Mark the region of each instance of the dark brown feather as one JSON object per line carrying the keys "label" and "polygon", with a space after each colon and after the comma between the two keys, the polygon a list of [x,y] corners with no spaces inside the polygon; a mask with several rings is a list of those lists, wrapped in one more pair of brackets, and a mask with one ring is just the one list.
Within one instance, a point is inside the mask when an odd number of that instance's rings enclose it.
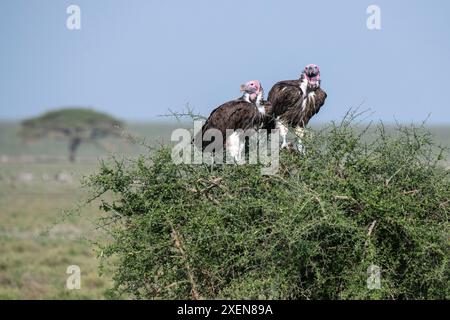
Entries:
{"label": "dark brown feather", "polygon": [[308,88],[307,93],[311,92],[315,92],[315,99],[308,99],[304,108],[302,106],[304,95],[300,87],[301,80],[287,80],[276,83],[269,92],[268,100],[272,103],[272,111],[268,116],[271,118],[265,122],[264,128],[271,129],[275,128],[275,119],[279,117],[282,120],[288,125],[294,127],[298,126],[302,127],[306,126],[312,117],[319,112],[320,108],[324,105],[327,94],[320,88]]}
{"label": "dark brown feather", "polygon": [[[224,145],[226,141],[226,129],[238,130],[240,129],[245,130],[255,128],[253,129],[258,129],[261,127],[264,120],[264,115],[260,113],[255,104],[248,102],[241,98],[236,100],[230,101],[225,103],[213,110],[202,128],[202,136],[209,129],[218,129],[222,134]],[[207,141],[202,143],[202,148],[204,148],[212,142]]]}

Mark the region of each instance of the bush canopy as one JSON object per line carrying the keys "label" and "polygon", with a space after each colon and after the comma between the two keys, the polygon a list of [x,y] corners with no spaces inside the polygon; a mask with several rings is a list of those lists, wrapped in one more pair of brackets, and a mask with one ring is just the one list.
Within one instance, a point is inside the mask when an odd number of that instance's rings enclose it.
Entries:
{"label": "bush canopy", "polygon": [[306,153],[302,155],[282,151],[278,175],[261,176],[259,165],[175,165],[171,160],[171,147],[163,147],[153,155],[143,156],[136,160],[116,160],[101,164],[99,172],[88,179],[88,185],[94,198],[100,198],[104,216],[99,223],[112,239],[100,246],[102,266],[113,266],[115,285],[110,297],[128,296],[139,299],[442,299],[449,298],[449,235],[450,183],[449,174],[440,163],[443,158],[443,151],[435,147],[429,134],[422,128],[400,126],[390,135],[380,123],[368,141],[350,121],[344,120],[312,133],[305,138]]}

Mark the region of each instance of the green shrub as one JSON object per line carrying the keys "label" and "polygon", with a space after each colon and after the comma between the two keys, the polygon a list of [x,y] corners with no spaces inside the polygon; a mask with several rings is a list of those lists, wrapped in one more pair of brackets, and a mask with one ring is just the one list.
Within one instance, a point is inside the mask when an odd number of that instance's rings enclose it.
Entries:
{"label": "green shrub", "polygon": [[[102,262],[114,266],[115,287],[111,296],[116,297],[124,293],[137,299],[230,299],[444,299],[449,298],[449,236],[450,184],[449,173],[439,163],[443,155],[432,143],[430,135],[421,128],[399,126],[394,134],[386,134],[381,124],[369,140],[361,138],[362,133],[346,121],[311,134],[305,139],[306,153],[302,155],[282,151],[278,175],[262,176],[258,165],[234,166],[176,165],[171,162],[170,147],[163,147],[152,156],[142,157],[135,161],[114,161],[102,164],[99,173],[90,177],[89,182],[93,195],[100,198],[105,215],[100,224],[112,237],[112,241],[101,247]],[[381,288],[369,290],[367,285],[368,269],[372,264],[381,268]]]}

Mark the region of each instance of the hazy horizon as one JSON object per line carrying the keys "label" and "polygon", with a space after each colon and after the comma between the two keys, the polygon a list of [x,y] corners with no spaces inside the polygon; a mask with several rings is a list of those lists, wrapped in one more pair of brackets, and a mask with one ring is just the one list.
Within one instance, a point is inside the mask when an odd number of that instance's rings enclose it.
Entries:
{"label": "hazy horizon", "polygon": [[[323,88],[329,94],[326,104],[310,124],[317,124],[341,119],[348,109],[364,103],[361,109],[370,109],[371,116],[366,121],[403,122],[421,122],[429,117],[427,124],[440,125],[450,124],[450,110],[446,95],[446,77],[450,72],[450,22],[446,14],[450,9],[450,1],[438,0],[431,5],[425,1],[350,0],[342,2],[320,0],[315,2],[290,0],[276,1],[216,1],[213,6],[208,0],[185,1],[63,0],[19,0],[0,3],[0,36],[2,40],[2,58],[0,62],[0,120],[16,121],[35,116],[51,109],[67,106],[91,107],[111,114],[129,122],[168,121],[157,116],[172,111],[182,111],[187,103],[198,113],[207,115],[218,105],[239,96],[239,85],[247,80],[260,79],[267,95],[274,82],[297,78],[306,63],[316,63],[321,67]],[[81,8],[81,30],[68,30],[66,8],[73,3]],[[369,30],[366,25],[368,6],[374,4],[381,8],[381,30]]]}

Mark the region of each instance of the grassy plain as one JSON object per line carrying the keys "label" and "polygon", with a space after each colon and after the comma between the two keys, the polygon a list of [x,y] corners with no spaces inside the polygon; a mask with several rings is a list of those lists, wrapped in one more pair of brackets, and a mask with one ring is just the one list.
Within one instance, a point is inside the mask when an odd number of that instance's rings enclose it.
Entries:
{"label": "grassy plain", "polygon": [[[106,290],[111,286],[111,278],[106,274],[100,277],[98,269],[97,253],[93,251],[92,241],[102,236],[101,230],[96,230],[93,222],[100,214],[96,203],[78,210],[78,205],[86,199],[86,191],[80,188],[82,178],[96,170],[99,160],[107,158],[112,154],[118,155],[133,156],[146,151],[139,143],[145,138],[145,145],[156,145],[169,142],[171,130],[180,125],[163,123],[133,124],[126,129],[121,140],[108,140],[101,142],[101,146],[85,145],[80,146],[77,162],[71,165],[67,160],[67,147],[64,142],[45,140],[32,145],[24,145],[17,136],[18,126],[14,123],[2,122],[0,126],[0,299],[102,299]],[[81,270],[81,290],[67,290],[65,286],[67,277],[66,270],[69,265],[78,265]],[[138,142],[132,140],[137,137]]]}

